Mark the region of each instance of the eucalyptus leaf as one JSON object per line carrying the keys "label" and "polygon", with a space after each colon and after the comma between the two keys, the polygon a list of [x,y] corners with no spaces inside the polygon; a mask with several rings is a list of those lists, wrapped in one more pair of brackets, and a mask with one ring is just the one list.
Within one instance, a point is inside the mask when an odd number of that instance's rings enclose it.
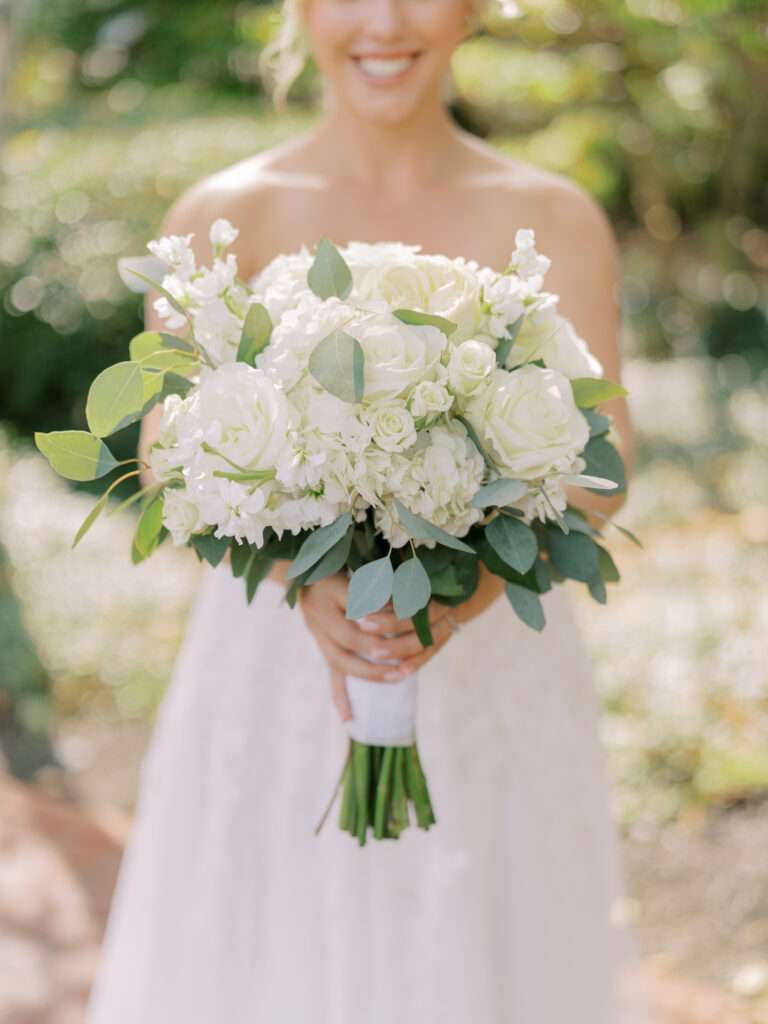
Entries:
{"label": "eucalyptus leaf", "polygon": [[326,553],[314,567],[306,578],[304,584],[308,586],[337,573],[346,565],[353,538],[353,531],[350,527],[342,538]]}
{"label": "eucalyptus leaf", "polygon": [[164,493],[160,492],[152,497],[145,506],[140,516],[136,529],[134,540],[138,551],[146,557],[154,550],[159,540],[159,535],[163,525],[162,521],[164,501]]}
{"label": "eucalyptus leaf", "polygon": [[527,625],[537,631],[541,631],[546,623],[543,607],[539,596],[534,592],[524,587],[508,582],[505,586],[505,592],[510,604],[520,619]]}
{"label": "eucalyptus leaf", "polygon": [[538,552],[538,540],[533,530],[518,519],[500,514],[485,527],[485,534],[488,542],[503,561],[517,572],[525,573],[534,565]]}
{"label": "eucalyptus leaf", "polygon": [[362,401],[364,391],[364,352],[358,340],[342,330],[337,329],[318,343],[311,352],[308,365],[311,373],[320,384],[330,393],[342,400],[350,403]]}
{"label": "eucalyptus leaf", "polygon": [[196,357],[195,351],[192,345],[177,336],[155,331],[145,331],[133,337],[129,344],[129,352],[131,360],[141,364],[142,369],[156,369],[165,370],[180,364],[185,360],[191,364]]}
{"label": "eucalyptus leaf", "polygon": [[574,531],[566,535],[554,527],[548,532],[550,557],[554,565],[564,576],[588,583],[599,577],[598,547],[592,539],[584,533]]}
{"label": "eucalyptus leaf", "polygon": [[215,567],[222,561],[231,542],[231,537],[226,536],[219,538],[212,532],[203,534],[193,534],[188,541],[201,559],[207,561],[211,566]]}
{"label": "eucalyptus leaf", "polygon": [[144,383],[141,365],[132,361],[123,361],[108,367],[96,376],[89,389],[85,411],[89,428],[96,437],[105,437],[134,421],[140,417],[145,403],[144,394]]}
{"label": "eucalyptus leaf", "polygon": [[607,603],[607,590],[604,581],[599,577],[598,577],[588,582],[588,588],[591,595],[595,600],[602,604]]}
{"label": "eucalyptus leaf", "polygon": [[159,394],[160,400],[163,400],[171,394],[179,394],[183,399],[189,391],[194,386],[194,382],[184,376],[168,370],[163,377],[163,387]]}
{"label": "eucalyptus leaf", "polygon": [[507,324],[507,333],[499,342],[496,351],[496,361],[498,366],[503,368],[506,367],[507,360],[513,344],[519,333],[525,317],[523,312],[512,324]]}
{"label": "eucalyptus leaf", "polygon": [[356,620],[380,610],[388,601],[392,595],[394,574],[389,555],[362,566],[352,574],[349,582],[346,615],[348,619]]}
{"label": "eucalyptus leaf", "polygon": [[312,292],[322,299],[326,299],[334,296],[344,299],[348,296],[351,290],[353,281],[351,272],[346,262],[339,251],[327,237],[323,236],[319,240],[313,262],[308,271],[307,282]]}
{"label": "eucalyptus leaf", "polygon": [[95,480],[109,472],[119,464],[107,446],[101,439],[85,431],[67,430],[50,432],[35,432],[34,439],[36,446],[48,460],[53,469],[60,475],[71,480],[82,481]]}
{"label": "eucalyptus leaf", "polygon": [[431,588],[430,579],[424,567],[417,557],[413,557],[400,564],[394,574],[392,589],[392,595],[395,614],[401,620],[409,619],[429,603],[431,595]]}
{"label": "eucalyptus leaf", "polygon": [[475,429],[468,419],[463,416],[456,416],[455,419],[462,423],[469,437],[483,458],[488,468],[495,472],[495,465],[486,452]]}
{"label": "eucalyptus leaf", "polygon": [[583,377],[570,379],[576,405],[582,408],[590,408],[604,401],[627,395],[627,391],[621,384],[602,378]]}
{"label": "eucalyptus leaf", "polygon": [[580,473],[578,474],[562,474],[561,478],[565,483],[591,490],[615,490],[618,486],[615,481],[600,477]]}
{"label": "eucalyptus leaf", "polygon": [[106,505],[108,499],[109,491],[107,491],[97,501],[79,528],[74,538],[72,546],[74,548],[90,528],[101,513]]}
{"label": "eucalyptus leaf", "polygon": [[251,561],[257,550],[255,546],[246,541],[242,541],[238,542],[236,538],[232,538],[229,545],[230,555],[230,565],[233,576],[236,578],[243,576],[247,571]]}
{"label": "eucalyptus leaf", "polygon": [[259,585],[269,573],[273,564],[273,560],[256,551],[249,565],[246,575],[246,600],[249,605],[251,603]]}
{"label": "eucalyptus leaf", "polygon": [[608,582],[620,582],[620,573],[611,555],[608,550],[598,545],[598,563],[600,575],[603,581]]}
{"label": "eucalyptus leaf", "polygon": [[302,574],[313,567],[342,537],[352,522],[352,516],[351,512],[345,512],[330,524],[319,528],[312,531],[303,543],[285,576],[291,580]]}
{"label": "eucalyptus leaf", "polygon": [[595,410],[590,408],[583,408],[581,411],[589,426],[591,437],[600,436],[608,432],[613,422],[609,416],[599,413]]}
{"label": "eucalyptus leaf", "polygon": [[441,597],[460,597],[463,593],[463,589],[458,579],[455,567],[450,564],[436,572],[430,572],[429,575],[432,593],[436,596]]}
{"label": "eucalyptus leaf", "polygon": [[[586,474],[614,481],[618,486],[610,494],[617,494],[626,491],[626,482],[625,469],[622,457],[614,445],[604,437],[600,436],[591,439],[585,447],[583,454],[586,463],[585,470]],[[588,488],[586,489],[599,494],[606,493],[601,489]]]}
{"label": "eucalyptus leaf", "polygon": [[407,509],[396,497],[394,500],[400,524],[413,540],[435,540],[447,547],[474,554],[474,549],[464,542]]}
{"label": "eucalyptus leaf", "polygon": [[524,481],[501,478],[484,485],[473,496],[471,504],[477,508],[483,508],[491,506],[503,506],[518,500],[528,492],[528,486]]}
{"label": "eucalyptus leaf", "polygon": [[140,257],[124,257],[117,260],[118,275],[130,291],[139,294],[145,294],[154,288],[158,288],[168,271],[164,262],[157,257],[149,255]]}
{"label": "eucalyptus leaf", "polygon": [[422,311],[403,308],[400,308],[393,311],[393,315],[398,318],[401,322],[412,325],[421,326],[425,325],[434,326],[441,330],[447,337],[456,329],[457,324],[450,320],[441,316]]}
{"label": "eucalyptus leaf", "polygon": [[237,361],[255,365],[256,356],[269,345],[273,324],[269,313],[265,306],[259,303],[254,303],[249,306],[244,323],[236,357]]}

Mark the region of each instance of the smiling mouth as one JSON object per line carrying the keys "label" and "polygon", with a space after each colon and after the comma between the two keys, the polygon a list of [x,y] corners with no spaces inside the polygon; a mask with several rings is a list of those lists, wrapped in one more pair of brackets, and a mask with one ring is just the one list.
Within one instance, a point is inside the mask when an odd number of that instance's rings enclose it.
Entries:
{"label": "smiling mouth", "polygon": [[399,80],[404,77],[415,64],[420,56],[420,52],[413,52],[392,56],[361,56],[351,55],[351,59],[366,78],[371,81],[384,82]]}

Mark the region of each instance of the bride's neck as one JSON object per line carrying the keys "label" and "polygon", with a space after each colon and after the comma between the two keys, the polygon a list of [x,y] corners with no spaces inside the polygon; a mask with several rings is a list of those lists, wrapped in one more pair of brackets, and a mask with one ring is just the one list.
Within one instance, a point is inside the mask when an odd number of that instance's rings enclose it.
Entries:
{"label": "bride's neck", "polygon": [[460,132],[441,99],[423,105],[406,118],[392,123],[367,119],[330,99],[313,135],[315,143],[323,156],[322,163],[339,180],[347,180],[379,195],[404,195],[444,180],[455,167],[461,146]]}

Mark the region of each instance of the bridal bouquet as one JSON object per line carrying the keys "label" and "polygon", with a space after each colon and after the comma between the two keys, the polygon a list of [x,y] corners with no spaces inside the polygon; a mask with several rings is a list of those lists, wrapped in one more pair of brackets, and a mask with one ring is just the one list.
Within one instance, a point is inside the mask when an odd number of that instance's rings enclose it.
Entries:
{"label": "bridal bouquet", "polygon": [[[625,488],[622,460],[611,440],[611,419],[595,410],[599,403],[627,392],[604,378],[601,365],[557,307],[558,296],[542,289],[550,260],[536,251],[533,230],[519,229],[508,267],[501,274],[474,261],[423,253],[413,244],[352,242],[340,250],[324,237],[314,248],[276,257],[248,284],[238,278],[236,257],[227,251],[239,232],[227,221],[218,219],[210,227],[211,265],[198,267],[187,236],[169,236],[149,243],[150,257],[120,261],[121,276],[135,291],[159,291],[155,306],[168,331],[144,331],[130,341],[129,358],[102,371],[90,386],[86,407],[88,429],[35,434],[35,442],[57,472],[72,480],[98,479],[121,466],[103,440],[163,403],[159,434],[148,455],[155,481],[123,502],[142,501],[131,552],[134,563],[146,559],[167,536],[215,566],[230,552],[231,571],[244,582],[248,603],[276,559],[291,559],[286,600],[293,607],[299,591],[334,573],[349,574],[347,617],[357,620],[390,604],[400,620],[411,620],[423,645],[432,643],[427,606],[431,599],[454,606],[474,593],[481,563],[505,580],[508,602],[526,625],[539,631],[546,625],[540,595],[568,577],[583,582],[598,602],[619,574],[598,530],[567,500],[566,487],[574,485],[600,492]],[[347,678],[351,710],[349,751],[342,775],[340,825],[364,844],[370,828],[376,838],[396,838],[409,823],[409,807],[423,829],[435,821],[415,736],[417,678],[415,674],[391,685]],[[141,470],[133,467],[112,481],[76,534],[75,545],[101,513],[114,486]]]}

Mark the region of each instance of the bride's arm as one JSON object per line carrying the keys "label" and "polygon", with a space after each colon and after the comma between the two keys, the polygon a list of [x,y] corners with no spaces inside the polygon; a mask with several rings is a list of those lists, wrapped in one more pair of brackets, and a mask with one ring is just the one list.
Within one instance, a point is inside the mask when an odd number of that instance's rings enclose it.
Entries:
{"label": "bride's arm", "polygon": [[[620,331],[621,327],[620,256],[612,225],[602,208],[591,196],[574,183],[564,183],[552,200],[550,234],[537,231],[537,249],[553,259],[545,279],[546,289],[559,295],[558,310],[573,323],[576,330],[602,364],[605,378],[621,383]],[[632,474],[635,458],[633,430],[626,399],[618,398],[601,404],[600,409],[613,418],[617,447],[625,463],[628,479]],[[610,517],[624,505],[627,496],[606,491],[599,495],[577,487],[568,488],[568,502],[588,513],[593,509]],[[602,521],[594,517],[593,522],[598,528]]]}

